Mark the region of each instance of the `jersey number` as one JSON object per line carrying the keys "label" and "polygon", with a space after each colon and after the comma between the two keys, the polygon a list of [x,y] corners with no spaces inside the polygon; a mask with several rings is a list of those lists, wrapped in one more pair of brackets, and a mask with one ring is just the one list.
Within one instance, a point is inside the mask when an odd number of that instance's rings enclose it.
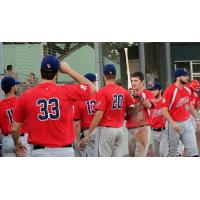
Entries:
{"label": "jersey number", "polygon": [[[59,101],[57,98],[49,98],[51,99],[46,100],[48,99],[38,99],[37,104],[37,106],[40,106],[40,114],[37,115],[39,120],[44,121],[48,119],[56,120],[59,119],[60,116]],[[48,110],[49,106],[51,106],[51,111]]]}
{"label": "jersey number", "polygon": [[124,99],[123,95],[113,95],[113,99],[112,108],[114,110],[118,109],[122,109],[123,105],[123,101]]}
{"label": "jersey number", "polygon": [[90,115],[95,113],[94,106],[96,102],[96,100],[89,100],[86,102],[87,106],[88,114]]}
{"label": "jersey number", "polygon": [[6,112],[8,116],[10,123],[11,125],[13,121],[13,119],[12,114],[13,116],[13,110],[12,109],[8,109]]}

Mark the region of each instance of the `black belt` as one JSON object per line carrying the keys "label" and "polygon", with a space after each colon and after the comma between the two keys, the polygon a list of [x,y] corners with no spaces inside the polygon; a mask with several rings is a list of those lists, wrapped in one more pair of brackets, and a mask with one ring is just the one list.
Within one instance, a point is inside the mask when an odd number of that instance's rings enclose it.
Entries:
{"label": "black belt", "polygon": [[161,131],[165,130],[165,126],[164,128],[152,128],[153,131]]}
{"label": "black belt", "polygon": [[[40,145],[33,145],[33,148],[34,150],[39,149],[43,149],[47,147]],[[52,147],[53,148],[65,148],[72,147],[72,144],[70,144],[65,146],[59,147]],[[51,148],[51,147],[50,147],[50,148]]]}
{"label": "black belt", "polygon": [[[10,133],[7,133],[3,135],[6,136],[6,137],[13,134]],[[24,134],[20,134],[20,138],[22,135],[22,137],[26,135]]]}

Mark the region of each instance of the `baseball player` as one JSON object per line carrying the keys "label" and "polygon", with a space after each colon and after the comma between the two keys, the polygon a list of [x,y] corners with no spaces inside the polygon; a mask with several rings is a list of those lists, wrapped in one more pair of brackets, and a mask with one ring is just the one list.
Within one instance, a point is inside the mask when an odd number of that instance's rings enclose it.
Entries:
{"label": "baseball player", "polygon": [[104,78],[106,85],[97,92],[96,99],[96,103],[95,108],[96,112],[91,124],[87,132],[87,134],[83,139],[83,145],[85,145],[89,140],[94,129],[98,126],[95,143],[95,156],[104,157],[110,157],[121,156],[120,152],[122,143],[123,126],[124,118],[125,111],[127,107],[132,105],[133,99],[125,89],[116,84],[116,67],[112,64],[108,64],[104,66],[103,74],[104,72]]}
{"label": "baseball player", "polygon": [[128,109],[127,118],[127,122],[126,126],[128,130],[129,134],[128,141],[129,152],[129,156],[137,156],[135,157],[147,156],[148,149],[150,141],[150,134],[151,130],[150,123],[150,108],[152,108],[154,104],[150,101],[153,99],[153,94],[152,92],[145,89],[144,88],[144,77],[143,73],[139,72],[136,72],[131,75],[131,80],[133,89],[132,91],[132,95],[135,99],[135,106]]}
{"label": "baseball player", "polygon": [[[90,98],[90,93],[95,91],[95,85],[71,68],[69,66],[66,62],[60,63],[56,57],[49,54],[48,56],[44,57],[41,63],[41,72],[42,82],[33,88],[30,89],[23,93],[19,99],[13,114],[13,120],[12,131],[14,143],[16,147],[16,151],[18,155],[23,156],[26,151],[26,149],[19,140],[19,130],[22,124],[26,119],[29,133],[28,136],[28,142],[30,145],[30,152],[31,156],[74,156],[74,151],[72,147],[72,144],[75,138],[73,126],[73,111],[72,106],[75,101],[86,100]],[[69,85],[56,85],[56,81],[58,77],[58,70],[62,73],[70,76],[81,84]]]}
{"label": "baseball player", "polygon": [[168,154],[169,148],[168,131],[166,128],[166,120],[163,115],[162,112],[162,87],[160,83],[157,82],[152,84],[151,88],[149,88],[153,93],[154,94],[154,98],[152,101],[155,107],[151,108],[151,130],[153,149],[154,155],[157,157],[166,157]]}
{"label": "baseball player", "polygon": [[[188,84],[186,84],[186,87],[190,88],[191,92],[191,101],[193,108],[197,111],[199,110],[199,106],[200,104],[199,99],[199,95],[198,93],[200,85],[199,84],[198,80],[193,80]],[[185,155],[187,155],[187,150],[186,148],[184,152],[184,146],[181,141],[179,141],[180,145],[179,143],[179,148],[180,156]],[[195,131],[196,131],[196,125],[195,120],[192,115],[190,115],[191,117],[192,124]],[[198,137],[198,135],[195,136]],[[198,141],[197,142],[198,144]]]}
{"label": "baseball player", "polygon": [[200,106],[199,102],[199,98],[200,84],[198,80],[192,80],[189,84],[190,90],[191,88],[192,96],[192,104],[195,109],[199,110],[199,106]]}
{"label": "baseball player", "polygon": [[[11,157],[15,157],[16,156],[14,143],[13,143],[11,131],[11,125],[13,121],[13,116],[12,116],[14,108],[16,107],[18,97],[17,99],[16,95],[17,93],[17,89],[16,85],[20,83],[19,82],[14,80],[14,78],[10,77],[4,77],[1,83],[1,87],[5,94],[5,98],[0,102],[0,127],[2,134],[2,156],[7,157],[7,156]],[[25,129],[23,128],[20,132],[20,140],[22,141],[23,145],[27,146],[27,135]]]}
{"label": "baseball player", "polygon": [[169,156],[178,156],[179,139],[182,142],[188,153],[188,156],[198,156],[198,151],[195,133],[192,123],[190,119],[190,112],[195,119],[197,128],[200,127],[199,119],[196,112],[195,112],[191,102],[191,93],[190,89],[185,86],[188,82],[189,78],[188,73],[186,69],[180,68],[175,71],[175,79],[176,79],[175,83],[169,86],[165,91],[163,97],[163,114],[169,123]]}
{"label": "baseball player", "polygon": [[[85,135],[88,129],[95,114],[94,105],[95,107],[96,99],[96,92],[92,94],[89,100],[85,101],[79,101],[75,103],[74,108],[74,120],[76,136],[75,155],[76,156],[81,156],[81,157],[85,156],[90,157],[94,157],[95,155],[95,140],[96,134],[95,129],[93,132],[88,143],[85,148],[81,148],[81,139],[84,138]],[[86,76],[85,77],[93,83],[96,84],[96,75],[92,73],[88,73],[84,75]]]}

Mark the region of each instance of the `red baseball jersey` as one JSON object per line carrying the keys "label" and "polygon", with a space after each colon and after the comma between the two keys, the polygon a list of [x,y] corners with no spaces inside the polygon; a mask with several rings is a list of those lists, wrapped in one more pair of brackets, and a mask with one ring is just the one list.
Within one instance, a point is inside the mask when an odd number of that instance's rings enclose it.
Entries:
{"label": "red baseball jersey", "polygon": [[85,100],[89,99],[90,95],[90,89],[89,85],[82,84],[70,85],[57,85],[54,83],[42,83],[34,87],[23,93],[19,100],[15,109],[13,115],[14,120],[18,122],[24,122],[26,118],[28,131],[29,133],[28,138],[28,142],[32,144],[36,144],[41,145],[48,147],[59,147],[68,145],[73,143],[75,136],[73,126],[73,109],[72,107],[75,101]]}
{"label": "red baseball jersey", "polygon": [[96,110],[100,110],[104,111],[103,117],[102,118],[99,124],[99,126],[110,127],[117,128],[122,126],[124,121],[124,116],[126,108],[127,107],[133,104],[133,99],[128,92],[123,88],[116,84],[107,84],[105,87],[101,88],[97,94],[96,99],[95,111]]}
{"label": "red baseball jersey", "polygon": [[74,108],[74,120],[80,120],[81,122],[81,129],[85,129],[89,128],[90,125],[93,118],[95,114],[95,110],[94,108],[96,101],[96,93],[92,93],[90,99],[86,101],[79,101],[75,103]]}
{"label": "red baseball jersey", "polygon": [[165,126],[166,120],[164,116],[163,117],[162,108],[162,100],[157,101],[153,100],[152,101],[154,105],[154,106],[151,110],[150,108],[151,113],[150,111],[151,115],[151,127],[156,129],[157,128],[164,128]]}
{"label": "red baseball jersey", "polygon": [[179,122],[187,120],[190,116],[189,108],[191,99],[191,92],[189,88],[187,87],[182,88],[178,88],[175,84],[173,84],[167,88],[164,93],[163,98],[163,107],[167,107],[170,115],[173,120]]}
{"label": "red baseball jersey", "polygon": [[[150,125],[151,121],[150,114],[150,109],[145,108],[142,104],[141,102],[136,99],[135,100],[135,106],[133,108],[129,108],[127,114],[127,122],[126,126],[128,129],[133,128],[134,128],[145,125]],[[153,93],[151,91],[144,89],[139,95],[143,97],[144,99],[148,99],[151,102],[154,97]]]}
{"label": "red baseball jersey", "polygon": [[[11,125],[13,121],[13,111],[16,106],[18,98],[15,96],[7,98],[6,98],[1,101],[0,104],[0,127],[3,135],[6,135],[11,134]],[[20,133],[22,134],[27,132],[25,126],[23,125],[21,130]]]}

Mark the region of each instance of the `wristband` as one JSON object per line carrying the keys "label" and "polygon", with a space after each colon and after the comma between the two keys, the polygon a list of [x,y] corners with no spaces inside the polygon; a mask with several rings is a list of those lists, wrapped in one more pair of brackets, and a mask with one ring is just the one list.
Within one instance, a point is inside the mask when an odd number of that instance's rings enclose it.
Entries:
{"label": "wristband", "polygon": [[200,119],[198,118],[196,118],[195,121],[200,121]]}

